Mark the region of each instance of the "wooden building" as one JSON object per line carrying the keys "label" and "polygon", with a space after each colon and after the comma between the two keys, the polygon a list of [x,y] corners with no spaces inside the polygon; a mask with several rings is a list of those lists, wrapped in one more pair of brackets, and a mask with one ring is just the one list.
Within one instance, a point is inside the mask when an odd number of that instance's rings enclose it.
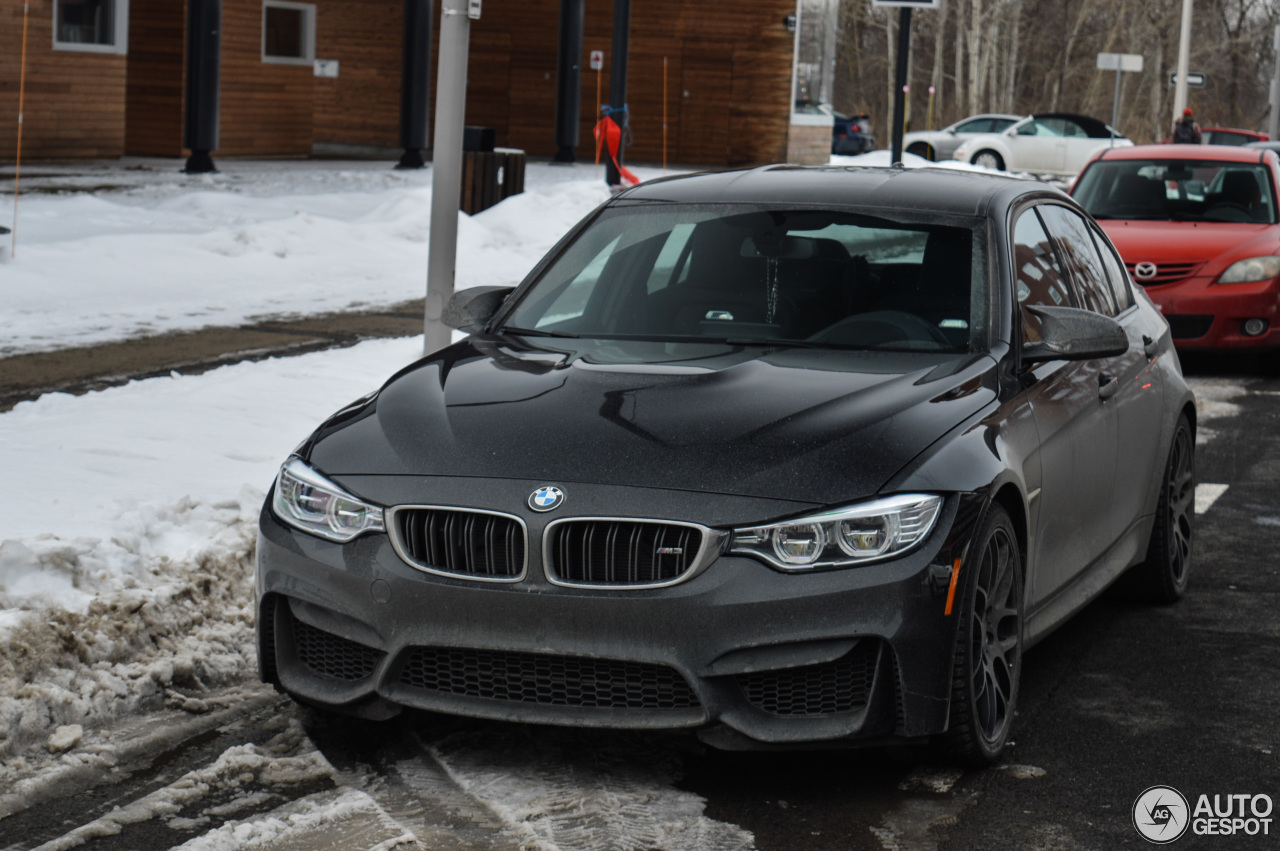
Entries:
{"label": "wooden building", "polygon": [[[404,0],[222,0],[219,157],[301,157],[346,146],[398,150]],[[783,20],[796,9],[796,0],[746,0],[728,7],[710,0],[651,0],[633,5],[628,70],[628,101],[633,139],[628,160],[658,162],[665,151],[670,162],[719,165],[752,164],[785,160],[787,154],[794,39]],[[23,159],[90,159],[124,155],[183,156],[186,3],[182,0],[31,0],[28,20]],[[553,155],[559,0],[485,0],[481,19],[472,23],[467,98],[467,123],[493,127],[498,145],[521,148],[534,155]],[[613,2],[587,0],[581,95],[580,160],[593,158],[597,97],[608,98]],[[14,160],[24,0],[0,0],[0,161]],[[597,49],[606,56],[600,75],[588,69],[587,55]]]}

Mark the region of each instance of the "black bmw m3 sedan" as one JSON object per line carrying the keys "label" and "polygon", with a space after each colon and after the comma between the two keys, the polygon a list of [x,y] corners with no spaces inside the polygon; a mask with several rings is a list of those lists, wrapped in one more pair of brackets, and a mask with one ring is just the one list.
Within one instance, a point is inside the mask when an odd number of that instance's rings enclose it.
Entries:
{"label": "black bmw m3 sedan", "polygon": [[948,170],[774,167],[655,180],[616,195],[576,226],[516,288],[483,287],[455,294],[445,318],[468,337],[411,365],[322,424],[284,464],[261,513],[256,582],[261,677],[304,703],[376,719],[409,707],[483,718],[578,726],[690,730],[724,749],[933,742],[971,766],[996,760],[1010,737],[1026,650],[1117,579],[1151,602],[1174,603],[1186,589],[1194,518],[1195,406],[1163,321],[1096,224],[1066,194],[1034,182]]}

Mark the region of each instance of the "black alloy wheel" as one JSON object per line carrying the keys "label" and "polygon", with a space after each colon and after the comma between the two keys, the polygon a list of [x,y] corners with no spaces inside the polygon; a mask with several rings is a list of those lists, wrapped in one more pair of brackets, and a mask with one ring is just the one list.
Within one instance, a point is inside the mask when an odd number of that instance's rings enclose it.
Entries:
{"label": "black alloy wheel", "polygon": [[1022,663],[1022,560],[1017,536],[1007,512],[998,504],[992,504],[980,535],[974,541],[968,560],[962,564],[964,593],[954,659],[950,725],[942,744],[957,761],[971,767],[980,767],[997,761],[1006,745],[1016,708]]}
{"label": "black alloy wheel", "polygon": [[1170,604],[1179,600],[1185,592],[1192,556],[1195,504],[1194,440],[1187,417],[1182,414],[1176,424],[1168,458],[1161,484],[1154,525],[1145,561],[1131,569],[1125,578],[1127,589],[1132,596],[1143,601],[1158,604]]}

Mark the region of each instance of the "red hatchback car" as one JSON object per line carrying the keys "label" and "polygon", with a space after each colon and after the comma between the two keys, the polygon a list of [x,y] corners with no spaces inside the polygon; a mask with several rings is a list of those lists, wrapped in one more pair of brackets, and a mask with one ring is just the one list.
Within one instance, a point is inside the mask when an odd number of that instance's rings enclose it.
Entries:
{"label": "red hatchback car", "polygon": [[1169,322],[1175,344],[1182,349],[1227,350],[1258,349],[1280,350],[1280,223],[1277,212],[1277,187],[1280,183],[1280,161],[1274,151],[1211,145],[1152,145],[1102,150],[1081,173],[1070,193],[1093,215],[1118,249],[1134,281],[1143,286]]}

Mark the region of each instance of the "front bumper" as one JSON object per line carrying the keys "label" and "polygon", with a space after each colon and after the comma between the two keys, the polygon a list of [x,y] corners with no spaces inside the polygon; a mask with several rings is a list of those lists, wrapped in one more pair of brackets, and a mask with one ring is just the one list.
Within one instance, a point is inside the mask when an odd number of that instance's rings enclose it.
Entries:
{"label": "front bumper", "polygon": [[[630,728],[699,728],[704,739],[720,747],[919,738],[946,730],[957,614],[944,615],[951,565],[961,556],[986,504],[980,495],[952,496],[925,544],[900,560],[809,574],[782,574],[750,558],[724,555],[687,582],[661,588],[622,590],[566,588],[546,581],[537,544],[547,518],[529,515],[529,571],[520,583],[492,584],[425,573],[401,561],[385,534],[367,535],[345,545],[332,544],[283,526],[265,505],[260,520],[256,587],[261,675],[300,699],[359,714],[387,717],[403,706],[483,718],[564,725]],[[514,491],[528,493],[536,484],[514,483]]]}
{"label": "front bumper", "polygon": [[[1274,280],[1242,284],[1214,284],[1212,278],[1197,276],[1173,284],[1146,287],[1146,292],[1169,321],[1177,348],[1185,349],[1212,350],[1280,349],[1280,282]],[[1243,329],[1246,320],[1260,318],[1267,323],[1267,330],[1259,336],[1246,336]]]}

